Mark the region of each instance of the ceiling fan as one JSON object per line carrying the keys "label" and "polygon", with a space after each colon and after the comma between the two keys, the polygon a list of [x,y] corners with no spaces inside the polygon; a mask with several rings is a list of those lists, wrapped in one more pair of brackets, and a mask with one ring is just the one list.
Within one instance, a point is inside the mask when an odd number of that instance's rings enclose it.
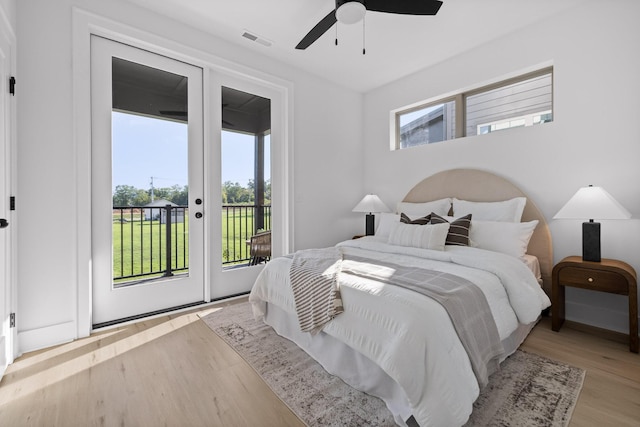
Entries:
{"label": "ceiling fan", "polygon": [[348,24],[352,24],[358,22],[363,19],[366,11],[382,12],[389,13],[411,15],[435,15],[442,5],[442,1],[436,0],[335,0],[336,7],[317,24],[311,30],[299,43],[295,48],[302,50],[310,46],[337,22]]}

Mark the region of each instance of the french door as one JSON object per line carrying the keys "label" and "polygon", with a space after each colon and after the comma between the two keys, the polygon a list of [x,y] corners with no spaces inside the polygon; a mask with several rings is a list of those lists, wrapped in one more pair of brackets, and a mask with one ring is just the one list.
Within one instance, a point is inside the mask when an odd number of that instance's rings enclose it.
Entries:
{"label": "french door", "polygon": [[218,134],[212,156],[218,159],[211,168],[211,198],[217,202],[210,217],[211,225],[210,251],[213,261],[210,269],[211,299],[219,299],[249,292],[259,274],[270,258],[281,255],[286,251],[282,236],[284,228],[282,202],[284,185],[282,155],[283,146],[282,105],[282,95],[271,88],[238,77],[220,73],[212,73],[210,98],[213,104],[212,131]]}
{"label": "french door", "polygon": [[204,301],[206,297],[204,279],[204,235],[205,231],[203,177],[203,73],[201,68],[97,36],[91,36],[92,172],[92,260],[93,303],[92,324],[99,325]]}

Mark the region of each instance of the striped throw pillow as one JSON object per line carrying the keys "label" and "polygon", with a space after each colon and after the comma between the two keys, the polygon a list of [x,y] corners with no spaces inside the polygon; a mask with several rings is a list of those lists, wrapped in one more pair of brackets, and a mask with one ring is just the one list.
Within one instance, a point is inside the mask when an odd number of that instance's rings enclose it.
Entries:
{"label": "striped throw pillow", "polygon": [[419,218],[412,220],[405,214],[401,212],[400,217],[400,221],[403,223],[408,224],[427,225],[429,222],[431,218],[431,214],[428,215],[424,217]]}
{"label": "striped throw pillow", "polygon": [[[470,238],[469,240],[469,235],[472,213],[451,221],[445,245],[469,246]],[[450,223],[446,219],[434,213],[431,213],[431,224]]]}
{"label": "striped throw pillow", "polygon": [[398,222],[393,227],[388,239],[388,244],[394,245],[444,251],[445,247],[445,243],[449,227],[449,224],[420,225],[414,224],[406,224]]}

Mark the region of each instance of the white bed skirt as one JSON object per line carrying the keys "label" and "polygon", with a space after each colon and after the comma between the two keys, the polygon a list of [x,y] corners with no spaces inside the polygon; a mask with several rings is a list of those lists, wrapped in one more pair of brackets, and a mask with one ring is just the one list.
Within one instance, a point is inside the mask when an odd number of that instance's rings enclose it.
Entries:
{"label": "white bed skirt", "polygon": [[[391,378],[386,372],[371,360],[335,338],[322,332],[312,336],[308,333],[301,332],[295,314],[291,314],[272,304],[268,304],[264,321],[280,335],[294,342],[319,363],[328,372],[339,377],[353,388],[377,397],[383,400],[399,426],[407,427],[406,420],[412,416],[412,410],[405,393],[398,383]],[[526,325],[520,325],[513,334],[506,338],[502,342],[505,352],[501,362],[518,348],[538,321]]]}

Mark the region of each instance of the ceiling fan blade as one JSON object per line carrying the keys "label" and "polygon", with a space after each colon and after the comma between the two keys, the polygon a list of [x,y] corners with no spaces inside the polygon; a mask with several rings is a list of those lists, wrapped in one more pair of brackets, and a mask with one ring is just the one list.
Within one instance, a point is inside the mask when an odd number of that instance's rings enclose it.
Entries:
{"label": "ceiling fan blade", "polygon": [[424,0],[420,1],[416,0],[365,0],[366,10],[398,14],[421,15],[436,15],[442,4],[442,1],[436,0]]}
{"label": "ceiling fan blade", "polygon": [[327,15],[302,39],[296,47],[296,49],[302,50],[307,48],[319,38],[337,22],[336,14],[335,10],[333,10]]}

